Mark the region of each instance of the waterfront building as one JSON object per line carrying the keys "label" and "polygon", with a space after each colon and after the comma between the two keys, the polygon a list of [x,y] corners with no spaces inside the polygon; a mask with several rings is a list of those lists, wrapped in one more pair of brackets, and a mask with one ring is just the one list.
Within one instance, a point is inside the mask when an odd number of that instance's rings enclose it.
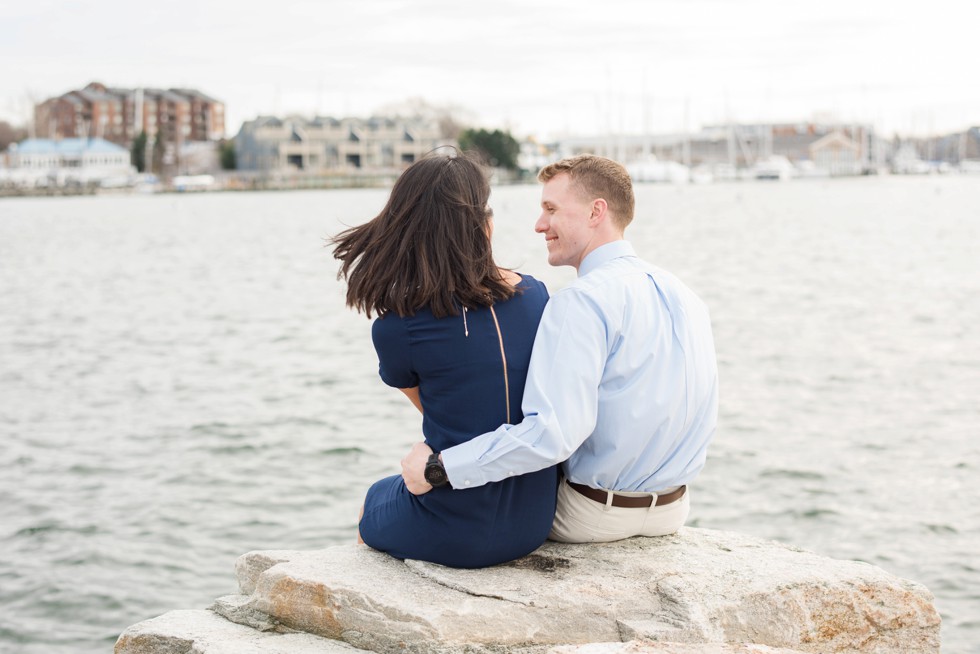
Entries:
{"label": "waterfront building", "polygon": [[535,173],[556,159],[553,154],[554,145],[542,143],[532,137],[520,142],[520,149],[517,161],[519,169],[533,173]]}
{"label": "waterfront building", "polygon": [[902,145],[914,147],[917,155],[922,159],[932,162],[944,162],[957,165],[967,162],[975,162],[980,160],[980,127],[975,126],[963,131],[924,139],[911,139],[904,141]]}
{"label": "waterfront building", "polygon": [[130,162],[130,154],[127,149],[101,138],[84,139],[78,138],[56,139],[28,139],[10,146],[5,154],[7,173],[10,182],[22,186],[56,186],[98,184],[106,181],[133,176],[137,172]]}
{"label": "waterfront building", "polygon": [[350,118],[315,117],[311,119],[295,116],[285,117],[263,116],[244,123],[234,139],[238,170],[272,172],[317,172],[363,170],[400,170],[433,149],[450,142],[442,137],[438,122],[420,118],[374,117],[366,119]]}
{"label": "waterfront building", "polygon": [[74,90],[47,100],[35,106],[35,131],[38,137],[52,139],[75,138],[100,138],[128,148],[139,134],[145,131],[150,142],[167,143],[178,149],[185,142],[218,140],[224,137],[224,104],[194,89],[120,88],[109,87],[97,82],[92,82],[82,89]]}
{"label": "waterfront building", "polygon": [[860,144],[839,131],[835,131],[811,143],[808,148],[809,159],[817,170],[826,171],[830,176],[858,175],[863,172],[862,150]]}
{"label": "waterfront building", "polygon": [[878,139],[873,128],[867,125],[803,122],[779,124],[736,124],[709,126],[695,133],[611,135],[559,139],[553,146],[554,158],[590,153],[611,157],[627,165],[635,164],[641,168],[648,162],[674,162],[690,169],[711,171],[714,177],[732,177],[737,170],[749,171],[775,157],[781,157],[796,167],[812,170],[824,175],[860,174],[883,168],[885,155],[884,143]]}

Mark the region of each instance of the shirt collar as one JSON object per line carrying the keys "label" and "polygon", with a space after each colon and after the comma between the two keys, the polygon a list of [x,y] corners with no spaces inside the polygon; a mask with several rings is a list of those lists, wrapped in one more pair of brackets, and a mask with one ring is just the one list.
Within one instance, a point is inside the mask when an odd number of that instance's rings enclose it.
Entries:
{"label": "shirt collar", "polygon": [[590,252],[583,260],[578,269],[578,277],[586,275],[605,263],[617,258],[629,256],[636,256],[634,248],[628,241],[620,239],[603,245]]}

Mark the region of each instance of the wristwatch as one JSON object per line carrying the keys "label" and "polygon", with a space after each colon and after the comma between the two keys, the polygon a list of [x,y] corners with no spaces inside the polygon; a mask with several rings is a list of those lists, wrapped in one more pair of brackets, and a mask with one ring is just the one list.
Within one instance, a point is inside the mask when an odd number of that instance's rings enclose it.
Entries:
{"label": "wristwatch", "polygon": [[424,478],[431,486],[436,487],[442,486],[448,484],[448,477],[444,466],[439,457],[439,453],[434,452],[429,457],[425,466],[424,473]]}

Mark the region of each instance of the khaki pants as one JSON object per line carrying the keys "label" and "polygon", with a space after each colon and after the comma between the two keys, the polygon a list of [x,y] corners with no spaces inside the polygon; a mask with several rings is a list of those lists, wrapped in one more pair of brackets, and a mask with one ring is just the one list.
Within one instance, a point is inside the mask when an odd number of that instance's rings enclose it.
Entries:
{"label": "khaki pants", "polygon": [[[550,540],[572,543],[599,542],[610,542],[634,536],[660,536],[674,533],[683,525],[690,512],[690,487],[680,499],[666,505],[643,508],[627,508],[601,504],[580,494],[562,480],[558,490],[556,516],[549,536]],[[649,493],[617,492],[619,496],[645,496]],[[669,493],[673,488],[663,490]]]}

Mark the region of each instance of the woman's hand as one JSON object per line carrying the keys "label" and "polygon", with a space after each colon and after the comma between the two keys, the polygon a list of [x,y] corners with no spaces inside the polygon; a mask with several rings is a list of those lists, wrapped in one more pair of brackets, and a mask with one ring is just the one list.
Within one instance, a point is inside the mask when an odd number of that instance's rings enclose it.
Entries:
{"label": "woman's hand", "polygon": [[410,492],[415,495],[422,495],[432,490],[432,486],[425,480],[424,474],[427,461],[433,450],[423,442],[417,442],[401,461],[403,481]]}

